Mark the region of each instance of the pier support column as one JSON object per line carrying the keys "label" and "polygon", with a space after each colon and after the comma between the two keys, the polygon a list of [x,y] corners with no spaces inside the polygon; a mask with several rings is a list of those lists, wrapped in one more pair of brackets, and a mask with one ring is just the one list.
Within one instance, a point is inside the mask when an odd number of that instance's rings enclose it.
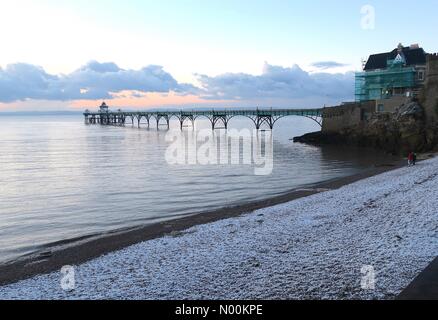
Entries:
{"label": "pier support column", "polygon": [[218,122],[222,122],[224,126],[223,130],[224,129],[227,130],[228,128],[228,123],[230,119],[229,118],[227,115],[216,115],[211,119],[212,125],[212,129],[215,130],[218,123]]}
{"label": "pier support column", "polygon": [[[147,123],[148,129],[150,128],[150,117],[149,115],[145,116],[147,115],[140,115],[136,117],[137,119],[138,124],[138,128],[142,127],[141,126],[141,121],[143,117],[146,119]],[[134,118],[132,118],[132,122],[134,122]]]}
{"label": "pier support column", "polygon": [[257,116],[256,125],[256,129],[259,130],[260,130],[262,125],[265,124],[267,124],[272,131],[274,126],[274,121],[272,116],[270,115],[259,115]]}
{"label": "pier support column", "polygon": [[195,124],[195,119],[193,115],[181,115],[179,119],[180,121],[180,126],[181,130],[183,130],[185,121],[190,119],[193,129]]}
{"label": "pier support column", "polygon": [[160,121],[162,118],[165,119],[167,126],[168,131],[170,128],[170,119],[169,115],[165,114],[163,115],[158,115],[157,118],[157,130],[159,130],[160,125]]}

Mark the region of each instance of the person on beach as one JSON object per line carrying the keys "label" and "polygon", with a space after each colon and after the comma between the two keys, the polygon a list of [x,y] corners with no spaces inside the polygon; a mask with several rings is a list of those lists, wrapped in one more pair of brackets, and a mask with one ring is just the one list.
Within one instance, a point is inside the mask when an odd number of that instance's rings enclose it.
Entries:
{"label": "person on beach", "polygon": [[414,161],[414,153],[412,152],[410,152],[408,156],[408,166],[412,166]]}

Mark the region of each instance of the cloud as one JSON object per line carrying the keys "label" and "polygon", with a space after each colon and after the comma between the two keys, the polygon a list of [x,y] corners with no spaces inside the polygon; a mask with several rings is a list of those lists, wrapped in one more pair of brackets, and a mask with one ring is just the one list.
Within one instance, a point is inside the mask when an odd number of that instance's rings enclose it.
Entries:
{"label": "cloud", "polygon": [[103,99],[110,100],[146,99],[150,95],[167,97],[171,95],[197,97],[199,104],[204,102],[214,104],[226,103],[235,106],[276,106],[280,107],[293,106],[312,107],[318,105],[336,103],[352,99],[354,89],[354,76],[353,72],[333,74],[321,72],[313,73],[306,72],[297,65],[287,68],[265,63],[261,76],[242,73],[227,73],[213,77],[206,75],[196,74],[199,87],[189,84],[180,83],[160,66],[151,65],[139,70],[126,70],[121,68],[114,63],[100,63],[96,61],[92,61],[72,73],[64,75],[53,75],[48,73],[41,67],[21,63],[8,65],[5,69],[0,69],[0,103],[8,103],[28,101],[91,101]]}
{"label": "cloud", "polygon": [[310,65],[318,69],[325,70],[336,68],[349,66],[346,64],[340,63],[333,61],[323,61],[319,62],[316,62]]}
{"label": "cloud", "polygon": [[100,63],[96,61],[92,61],[79,69],[67,75],[53,75],[49,74],[39,67],[33,65],[21,63],[8,65],[4,70],[0,68],[0,101],[5,103],[29,100],[50,100],[65,101],[83,99],[109,99],[113,97],[113,93],[129,90],[148,93],[162,93],[175,92],[183,95],[196,93],[197,89],[189,84],[180,84],[168,73],[161,66],[151,65],[139,70],[123,70],[113,63]]}
{"label": "cloud", "polygon": [[286,68],[278,66],[273,66],[266,63],[261,75],[252,75],[241,73],[228,73],[214,77],[210,77],[206,75],[196,75],[202,87],[201,97],[208,99],[243,100],[274,100],[279,99],[285,101],[327,101],[327,102],[347,100],[353,98],[354,78],[354,73],[350,72],[343,74],[315,73],[309,73],[303,70],[297,65],[290,68]]}

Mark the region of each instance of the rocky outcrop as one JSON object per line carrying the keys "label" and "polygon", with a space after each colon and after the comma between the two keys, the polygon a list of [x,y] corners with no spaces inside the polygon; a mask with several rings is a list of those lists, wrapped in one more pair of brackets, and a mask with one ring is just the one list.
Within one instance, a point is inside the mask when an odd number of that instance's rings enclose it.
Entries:
{"label": "rocky outcrop", "polygon": [[326,133],[320,132],[308,134],[294,139],[295,142],[307,143],[316,145],[327,144],[339,144],[366,147],[371,147],[383,150],[389,153],[399,155],[405,155],[411,151],[420,152],[432,151],[438,144],[438,131],[436,126],[431,126],[426,124],[424,111],[418,102],[412,101],[401,106],[393,113],[377,113],[372,115],[370,119],[361,124],[343,129],[335,133]]}

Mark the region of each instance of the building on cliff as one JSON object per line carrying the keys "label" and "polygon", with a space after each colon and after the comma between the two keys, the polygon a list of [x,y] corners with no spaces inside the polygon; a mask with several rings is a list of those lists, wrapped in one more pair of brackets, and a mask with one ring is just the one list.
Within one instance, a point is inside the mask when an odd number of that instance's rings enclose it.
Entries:
{"label": "building on cliff", "polygon": [[418,96],[425,84],[427,68],[427,53],[418,45],[412,45],[408,47],[399,44],[397,48],[389,52],[371,55],[365,65],[362,72],[356,73],[356,87],[355,94],[357,102],[375,101],[376,105],[376,112],[392,112],[399,106],[408,100]]}
{"label": "building on cliff", "polygon": [[424,50],[417,45],[406,47],[400,45],[395,50],[386,53],[371,55],[364,66],[364,70],[356,74],[356,101],[324,109],[323,114],[324,119],[321,132],[299,138],[295,141],[314,143],[342,143],[352,145],[374,147],[395,154],[406,154],[411,151],[424,152],[438,149],[438,53],[427,54]]}

